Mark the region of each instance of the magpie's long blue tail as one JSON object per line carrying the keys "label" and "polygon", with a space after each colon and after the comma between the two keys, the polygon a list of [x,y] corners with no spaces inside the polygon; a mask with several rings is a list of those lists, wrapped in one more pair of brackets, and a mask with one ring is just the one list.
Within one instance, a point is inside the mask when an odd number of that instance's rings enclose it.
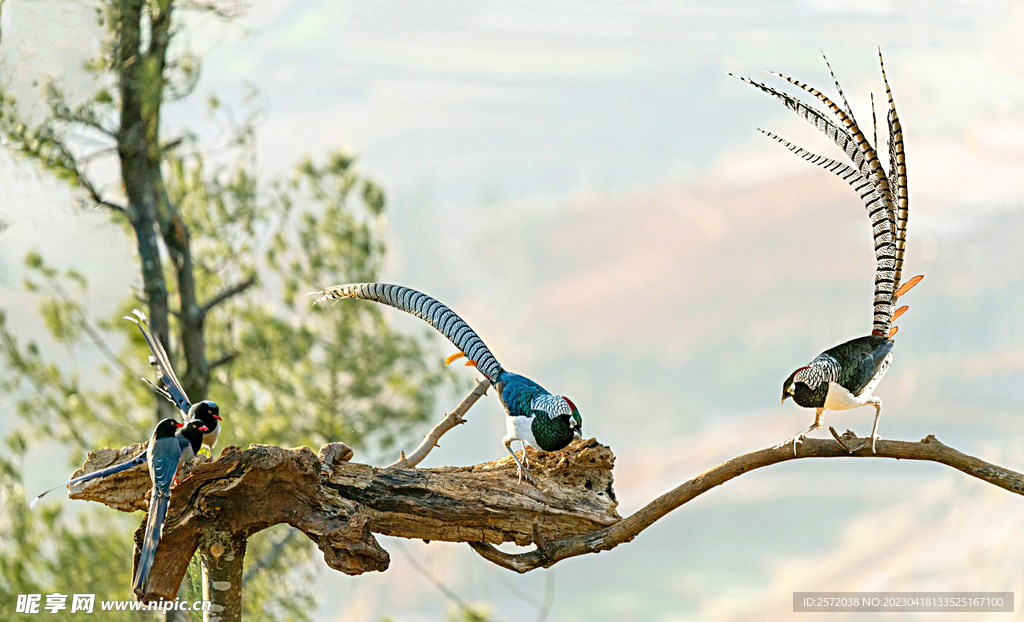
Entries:
{"label": "magpie's long blue tail", "polygon": [[30,508],[34,508],[40,499],[49,493],[59,488],[68,486],[87,481],[112,475],[146,463],[146,452],[144,449],[140,454],[125,462],[93,472],[77,477],[52,487],[36,496],[30,503]]}
{"label": "magpie's long blue tail", "polygon": [[133,592],[140,595],[145,593],[149,575],[162,530],[169,501],[169,494],[161,495],[155,488],[151,500],[145,536],[141,551],[137,571],[133,583]]}

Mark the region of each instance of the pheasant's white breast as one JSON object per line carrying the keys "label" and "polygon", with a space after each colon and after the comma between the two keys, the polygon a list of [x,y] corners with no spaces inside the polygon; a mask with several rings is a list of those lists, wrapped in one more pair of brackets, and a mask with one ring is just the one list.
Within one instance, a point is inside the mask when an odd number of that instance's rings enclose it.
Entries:
{"label": "pheasant's white breast", "polygon": [[532,431],[533,417],[519,416],[507,416],[506,419],[507,430],[508,434],[516,440],[522,441],[537,449],[541,449]]}

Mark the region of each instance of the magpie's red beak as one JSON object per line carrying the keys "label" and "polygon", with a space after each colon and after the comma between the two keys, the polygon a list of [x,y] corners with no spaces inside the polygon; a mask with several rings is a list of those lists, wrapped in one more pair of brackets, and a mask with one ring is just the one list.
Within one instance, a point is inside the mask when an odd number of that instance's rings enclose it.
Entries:
{"label": "magpie's red beak", "polygon": [[222,420],[221,416],[217,415],[218,414],[212,414],[213,418],[219,421]]}
{"label": "magpie's red beak", "polygon": [[197,428],[198,431],[204,432],[204,433],[209,431],[208,427],[205,426],[205,425]]}
{"label": "magpie's red beak", "polygon": [[174,424],[176,428],[180,428],[184,427],[184,423],[174,422]]}

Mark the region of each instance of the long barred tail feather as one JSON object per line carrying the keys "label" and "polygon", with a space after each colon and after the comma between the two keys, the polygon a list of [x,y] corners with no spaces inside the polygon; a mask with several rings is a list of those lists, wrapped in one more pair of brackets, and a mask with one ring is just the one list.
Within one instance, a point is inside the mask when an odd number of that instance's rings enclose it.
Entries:
{"label": "long barred tail feather", "polygon": [[[876,114],[874,101],[873,97],[873,93],[870,93],[870,98],[872,114],[873,140],[872,144],[876,152],[877,152],[878,139],[877,134],[877,118]],[[892,187],[890,184],[890,192],[892,191]]]}
{"label": "long barred tail feather", "polygon": [[[761,131],[800,157],[840,176],[854,188],[864,203],[871,222],[876,260],[875,288],[873,302],[873,333],[882,336],[892,335],[891,328],[901,273],[906,231],[906,178],[903,157],[902,134],[887,83],[890,105],[888,118],[890,135],[889,147],[892,170],[888,176],[877,156],[877,122],[873,146],[867,139],[857,124],[848,102],[826,58],[826,63],[846,110],[841,109],[830,98],[811,86],[777,72],[767,72],[811,94],[826,106],[839,123],[828,118],[820,111],[784,92],[746,77],[735,76],[777,99],[831,139],[853,163],[852,167],[802,149],[769,132]],[[872,99],[872,119],[876,119]]]}
{"label": "long barred tail feather", "polygon": [[[861,171],[865,173],[869,179],[875,180],[875,184],[886,198],[891,202],[891,196],[886,175],[874,149],[870,145],[854,119],[841,110],[832,100],[818,90],[798,80],[789,77],[781,73],[769,71],[768,73],[788,82],[793,85],[813,95],[829,108],[829,109],[843,124],[860,154],[851,154],[848,146],[842,146]],[[895,234],[895,221],[893,217],[893,228]]]}
{"label": "long barred tail feather", "polygon": [[892,270],[895,263],[896,246],[891,232],[889,216],[884,199],[875,186],[863,175],[852,167],[832,159],[812,153],[789,142],[773,133],[757,128],[760,132],[777,141],[802,159],[822,167],[848,182],[862,199],[871,222],[876,264],[874,302],[873,329],[880,334],[885,334],[891,315],[894,276]]}
{"label": "long barred tail feather", "polygon": [[823,50],[820,50],[824,61],[834,82],[836,89],[843,101],[846,112],[851,120],[855,121],[854,114],[851,107],[848,102],[837,78]]}
{"label": "long barred tail feather", "polygon": [[895,286],[900,287],[905,249],[909,207],[905,155],[902,129],[885,72],[881,51],[879,47],[879,61],[889,103],[888,120],[889,184],[895,209],[896,219],[896,247]]}
{"label": "long barred tail feather", "polygon": [[856,168],[866,175],[870,172],[852,137],[845,128],[841,127],[828,118],[821,112],[790,95],[766,84],[747,77],[729,73],[730,75],[778,99],[783,105],[814,126],[821,132],[827,135],[854,163]]}
{"label": "long barred tail feather", "polygon": [[495,357],[473,329],[452,310],[441,302],[427,295],[403,286],[374,283],[337,285],[312,294],[320,295],[314,304],[330,299],[351,298],[370,300],[384,304],[409,313],[425,321],[450,340],[492,383],[496,383],[503,369]]}

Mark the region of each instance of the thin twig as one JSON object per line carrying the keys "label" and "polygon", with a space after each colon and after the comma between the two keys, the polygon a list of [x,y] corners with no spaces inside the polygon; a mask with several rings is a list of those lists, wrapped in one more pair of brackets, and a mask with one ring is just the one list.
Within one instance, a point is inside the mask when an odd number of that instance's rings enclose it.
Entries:
{"label": "thin twig", "polygon": [[538,616],[535,622],[545,622],[549,616],[554,601],[555,593],[555,569],[548,569],[545,575],[545,596],[542,608],[538,612]]}
{"label": "thin twig", "polygon": [[240,352],[236,351],[232,351],[222,355],[208,364],[208,370],[211,371],[217,368],[233,361],[240,356]]}
{"label": "thin twig", "polygon": [[473,612],[472,607],[424,567],[406,548],[404,544],[396,543],[397,547],[412,567],[446,597],[462,610]]}
{"label": "thin twig", "polygon": [[246,279],[224,289],[218,293],[205,304],[201,308],[201,314],[205,316],[211,310],[218,305],[235,296],[245,291],[255,284],[256,280],[254,276],[251,276]]}
{"label": "thin twig", "polygon": [[282,554],[285,546],[297,537],[301,532],[295,529],[289,529],[284,536],[274,543],[266,553],[256,561],[250,564],[243,577],[242,581],[243,587],[257,575],[259,571],[273,564]]}
{"label": "thin twig", "polygon": [[[519,554],[506,553],[485,542],[469,543],[473,550],[492,563],[523,574],[538,567],[548,567],[566,558],[609,550],[634,538],[659,519],[700,495],[736,477],[760,468],[800,458],[851,457],[900,459],[938,462],[1024,497],[1024,474],[973,457],[946,446],[930,435],[918,442],[878,440],[876,453],[872,453],[868,439],[862,439],[848,430],[842,437],[844,447],[830,439],[805,439],[795,455],[789,444],[779,448],[764,449],[739,456],[693,478],[651,502],[632,515],[610,526],[585,534],[545,542],[535,550]],[[858,447],[850,454],[848,447]]]}
{"label": "thin twig", "polygon": [[835,429],[835,428],[829,425],[829,430],[832,435],[836,440],[848,453],[852,454],[855,450],[849,447],[844,440]]}
{"label": "thin twig", "polygon": [[488,379],[481,379],[478,384],[451,413],[447,414],[424,438],[418,447],[408,457],[403,453],[399,460],[391,464],[386,468],[412,468],[421,462],[437,444],[442,435],[458,425],[464,423],[463,417],[476,401],[485,394],[490,385]]}
{"label": "thin twig", "polygon": [[[74,307],[78,312],[78,322],[83,331],[88,335],[98,349],[113,363],[125,373],[132,375],[137,375],[135,371],[114,352],[110,349],[103,338],[90,323],[84,313],[76,307]],[[50,278],[49,283],[51,288],[66,305],[72,305],[73,302],[70,296],[56,278]]]}

